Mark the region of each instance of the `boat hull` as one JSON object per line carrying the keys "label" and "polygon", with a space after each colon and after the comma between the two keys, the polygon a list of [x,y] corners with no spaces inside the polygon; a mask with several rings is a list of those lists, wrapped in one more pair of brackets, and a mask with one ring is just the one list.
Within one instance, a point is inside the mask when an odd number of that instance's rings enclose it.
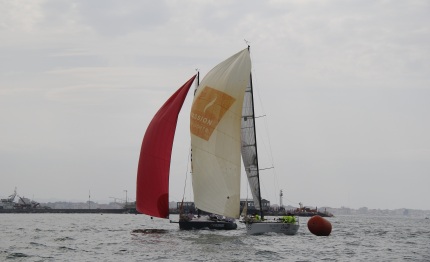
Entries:
{"label": "boat hull", "polygon": [[179,221],[179,228],[183,230],[202,229],[226,230],[233,230],[237,228],[237,224],[233,222],[221,221]]}
{"label": "boat hull", "polygon": [[293,235],[297,234],[299,228],[299,224],[297,223],[270,222],[263,221],[261,222],[250,222],[252,223],[247,222],[246,224],[247,234],[251,235],[255,235],[273,232],[276,233],[281,233],[287,235]]}

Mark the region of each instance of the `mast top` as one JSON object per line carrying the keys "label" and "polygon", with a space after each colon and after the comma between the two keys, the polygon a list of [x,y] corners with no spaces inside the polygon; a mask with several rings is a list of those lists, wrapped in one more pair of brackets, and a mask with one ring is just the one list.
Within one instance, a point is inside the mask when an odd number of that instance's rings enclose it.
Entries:
{"label": "mast top", "polygon": [[249,52],[250,48],[250,42],[245,39],[244,40],[248,47],[247,46]]}

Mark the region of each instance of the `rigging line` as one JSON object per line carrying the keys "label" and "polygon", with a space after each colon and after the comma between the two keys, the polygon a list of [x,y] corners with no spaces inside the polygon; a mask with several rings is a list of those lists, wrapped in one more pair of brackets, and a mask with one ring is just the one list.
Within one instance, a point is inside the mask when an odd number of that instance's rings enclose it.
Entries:
{"label": "rigging line", "polygon": [[246,200],[248,200],[249,192],[249,184],[247,184],[246,191],[247,192],[246,196]]}
{"label": "rigging line", "polygon": [[263,170],[274,169],[273,165],[272,167],[265,168],[261,168],[258,170],[262,171]]}
{"label": "rigging line", "polygon": [[[273,181],[275,190],[274,193],[277,192],[279,192],[280,188],[279,187],[280,183],[279,183],[277,174],[274,161],[275,162],[273,154],[269,132],[268,125],[269,127],[268,118],[269,117],[264,117],[264,127],[268,137],[267,138],[267,142],[269,150],[268,151],[270,160],[272,164],[274,176],[274,180]],[[260,95],[259,98],[260,102],[262,105],[261,97]],[[260,106],[263,108],[263,105]]]}
{"label": "rigging line", "polygon": [[[263,115],[259,116],[254,116],[255,119],[263,117],[267,116],[266,115]],[[250,115],[243,115],[242,118],[253,117]]]}
{"label": "rigging line", "polygon": [[[183,192],[182,199],[184,199],[187,183],[188,173],[189,169],[188,168],[188,164],[187,164],[185,177],[185,182]],[[191,144],[189,148],[188,152],[189,151],[187,163],[191,163],[190,162],[191,154]]]}
{"label": "rigging line", "polygon": [[[263,139],[263,143],[264,147],[268,146],[268,150],[266,149],[268,152],[269,159],[274,170],[273,172],[274,176],[274,177],[273,181],[275,190],[271,190],[275,195],[275,199],[277,199],[277,196],[275,192],[279,192],[280,188],[279,189],[280,182],[279,184],[278,177],[276,171],[273,154],[272,152],[272,148],[270,140],[270,137],[268,129],[268,122],[263,104],[259,86],[260,86],[258,78],[258,74],[255,73],[255,67],[256,67],[254,62],[252,69],[253,80],[254,82],[253,89],[254,93],[257,92],[258,96],[259,105],[263,114],[264,122],[264,128],[266,133],[268,145],[267,146],[265,142]],[[251,53],[250,54],[253,61],[254,59],[253,54]]]}

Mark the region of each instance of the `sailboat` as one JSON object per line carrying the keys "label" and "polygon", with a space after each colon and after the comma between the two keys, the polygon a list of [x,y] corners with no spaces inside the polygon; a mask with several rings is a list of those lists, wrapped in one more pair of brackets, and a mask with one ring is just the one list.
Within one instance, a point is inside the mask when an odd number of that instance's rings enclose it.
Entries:
{"label": "sailboat", "polygon": [[[261,205],[260,186],[255,132],[252,89],[251,63],[249,47],[235,54],[214,67],[202,80],[195,92],[190,115],[191,148],[192,156],[192,181],[195,205],[198,209],[215,215],[209,218],[193,217],[181,219],[178,223],[181,229],[199,229],[203,228],[218,229],[236,229],[237,225],[232,219],[240,217],[240,194],[241,156],[244,163],[254,200],[254,204],[258,209]],[[150,123],[143,139],[138,169],[136,205],[137,211],[152,216],[168,218],[168,187],[171,151],[178,115],[190,87],[197,76],[193,76],[167,100],[154,117]],[[246,224],[248,234],[256,234],[270,232],[284,232],[287,227],[288,234],[292,234],[291,227],[297,232],[298,228],[278,221],[270,222],[263,220],[255,221],[248,218]],[[264,218],[263,212],[260,208],[261,218]]]}
{"label": "sailboat", "polygon": [[280,219],[266,220],[264,217],[260,187],[260,171],[258,159],[256,132],[252,77],[251,72],[249,75],[249,83],[245,90],[242,110],[241,131],[241,153],[244,166],[253,198],[254,206],[259,212],[255,217],[245,216],[244,221],[246,224],[247,233],[252,235],[272,232],[281,233],[288,235],[294,235],[298,232],[299,226],[298,219],[292,216],[286,216]]}
{"label": "sailboat", "polygon": [[[195,204],[198,209],[213,214],[209,216],[188,217],[182,214],[179,223],[180,229],[200,229],[204,228],[229,230],[238,228],[233,218],[238,217],[239,210],[240,180],[240,115],[243,98],[243,90],[246,85],[245,80],[250,71],[250,58],[243,52],[239,52],[215,67],[205,76],[196,91],[190,116],[191,122],[190,129],[191,133],[192,155],[193,188]],[[143,139],[139,161],[137,179],[136,210],[141,213],[156,217],[169,218],[168,200],[170,163],[172,147],[178,116],[187,94],[196,76],[193,76],[166,101],[153,118],[146,131]]]}
{"label": "sailboat", "polygon": [[200,209],[229,217],[240,218],[240,190],[241,156],[253,197],[254,205],[260,212],[259,219],[252,218],[248,216],[244,219],[248,234],[259,234],[271,232],[293,235],[297,233],[299,228],[298,220],[290,216],[275,220],[265,220],[261,202],[260,185],[256,133],[250,52],[249,47],[239,52],[218,65],[208,73],[200,85],[195,95],[191,112],[191,136],[192,152],[193,186],[196,206]]}
{"label": "sailboat", "polygon": [[[149,125],[145,133],[142,144],[138,167],[136,199],[136,208],[138,212],[154,217],[165,218],[169,218],[169,207],[168,203],[169,187],[169,177],[171,154],[178,116],[187,94],[196,76],[192,77],[169,98],[154,116]],[[237,229],[237,224],[232,221],[214,216],[209,217],[203,216],[193,219],[181,214],[181,218],[187,218],[179,220],[179,225],[180,229]]]}
{"label": "sailboat", "polygon": [[[186,230],[195,229],[205,229],[228,230],[232,230],[237,228],[237,225],[234,220],[235,219],[220,215],[224,213],[211,213],[207,215],[200,216],[201,210],[205,209],[203,205],[203,209],[197,208],[197,216],[190,214],[187,215],[182,213],[182,209],[180,212],[179,227]],[[193,106],[198,104],[195,99],[191,111],[191,118],[194,116],[192,112],[198,111],[198,106]],[[197,83],[196,88],[194,94],[196,94],[199,86],[199,73],[197,73]],[[206,82],[210,73],[204,79],[203,83]],[[191,119],[191,134],[192,132],[193,122]],[[194,187],[192,191],[198,190],[198,187]],[[210,72],[217,71],[216,67]],[[195,200],[200,198],[195,196]],[[194,163],[192,159],[191,164]],[[194,172],[192,171],[194,178]],[[170,222],[177,223],[172,221]],[[193,171],[193,165],[192,168]]]}
{"label": "sailboat", "polygon": [[220,229],[236,229],[238,225],[234,222],[234,218],[239,218],[240,200],[241,144],[240,140],[241,132],[240,122],[242,109],[244,91],[247,85],[251,66],[249,51],[245,49],[237,53],[220,63],[208,72],[196,90],[191,110],[190,121],[192,160],[192,181],[195,205],[198,209],[215,215],[208,218],[184,219],[179,221],[180,228],[203,228],[209,223],[209,228]]}

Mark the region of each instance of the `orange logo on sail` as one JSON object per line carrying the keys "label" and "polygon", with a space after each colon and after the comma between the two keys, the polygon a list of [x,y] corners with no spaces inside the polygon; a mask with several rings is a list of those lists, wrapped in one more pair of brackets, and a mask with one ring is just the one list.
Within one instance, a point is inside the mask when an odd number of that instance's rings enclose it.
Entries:
{"label": "orange logo on sail", "polygon": [[203,139],[208,140],[212,134],[214,130],[226,112],[231,106],[234,103],[235,99],[229,95],[213,88],[206,86],[195,100],[192,107],[190,123],[191,127],[191,133]]}

